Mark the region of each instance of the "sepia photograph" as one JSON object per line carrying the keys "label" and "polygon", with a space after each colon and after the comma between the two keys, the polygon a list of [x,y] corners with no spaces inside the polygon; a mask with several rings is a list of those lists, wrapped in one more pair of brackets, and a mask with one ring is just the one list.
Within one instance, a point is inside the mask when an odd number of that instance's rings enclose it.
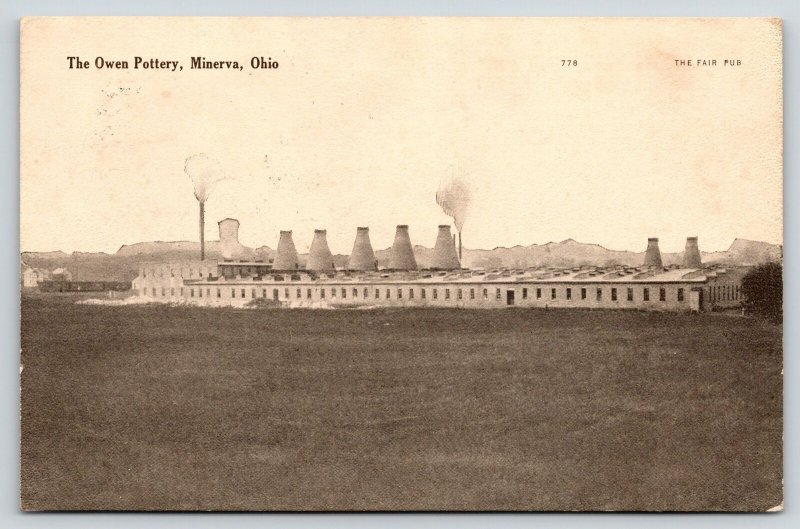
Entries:
{"label": "sepia photograph", "polygon": [[25,17],[20,22],[20,509],[24,511],[519,511],[772,512],[783,511],[783,30],[780,18],[134,17]]}

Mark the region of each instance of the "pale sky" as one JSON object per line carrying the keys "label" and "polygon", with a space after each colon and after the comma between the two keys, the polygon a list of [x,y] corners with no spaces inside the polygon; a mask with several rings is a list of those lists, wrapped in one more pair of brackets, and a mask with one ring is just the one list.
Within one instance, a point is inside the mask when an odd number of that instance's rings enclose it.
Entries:
{"label": "pale sky", "polygon": [[[782,168],[781,27],[769,19],[226,19],[54,19],[23,20],[21,66],[21,250],[115,251],[122,245],[143,241],[198,240],[197,204],[183,166],[187,157],[201,152],[220,163],[229,178],[214,189],[206,206],[206,239],[217,239],[217,221],[227,216],[241,220],[240,241],[247,246],[277,245],[279,229],[292,229],[299,252],[307,250],[315,228],[326,228],[332,252],[350,253],[357,226],[369,226],[374,248],[390,247],[396,224],[409,224],[412,243],[433,246],[438,224],[451,222],[433,200],[440,179],[457,166],[474,190],[463,233],[464,245],[472,249],[573,239],[621,250],[643,251],[648,237],[659,237],[662,251],[682,251],[687,236],[699,235],[701,250],[724,250],[737,237],[782,244]],[[67,56],[129,60],[129,70],[68,69]],[[244,71],[190,70],[191,56],[240,61]],[[184,71],[132,70],[134,56],[180,61]],[[270,57],[280,63],[277,70],[251,70],[252,56]],[[717,66],[675,66],[675,59],[717,59]],[[724,59],[742,60],[740,66],[723,66]],[[562,59],[577,59],[578,66],[562,66]]]}

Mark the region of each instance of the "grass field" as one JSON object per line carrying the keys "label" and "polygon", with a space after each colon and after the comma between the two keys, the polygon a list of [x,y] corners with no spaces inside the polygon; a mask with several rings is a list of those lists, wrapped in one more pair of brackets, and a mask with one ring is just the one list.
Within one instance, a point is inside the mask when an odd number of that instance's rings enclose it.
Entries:
{"label": "grass field", "polygon": [[27,509],[380,510],[580,510],[765,510],[782,502],[782,327],[743,317],[614,311],[526,310],[245,310],[150,306],[87,306],[64,297],[22,299],[22,506]]}

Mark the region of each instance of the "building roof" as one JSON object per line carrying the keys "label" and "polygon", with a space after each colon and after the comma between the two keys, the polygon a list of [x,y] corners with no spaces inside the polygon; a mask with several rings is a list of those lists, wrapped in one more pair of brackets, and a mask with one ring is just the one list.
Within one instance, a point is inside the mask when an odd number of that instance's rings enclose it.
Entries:
{"label": "building roof", "polygon": [[[381,283],[394,284],[398,283],[461,284],[513,283],[536,284],[594,284],[598,283],[625,284],[637,283],[641,284],[660,283],[702,283],[732,271],[718,268],[661,268],[627,267],[620,266],[607,268],[599,267],[506,269],[441,271],[427,270],[396,272],[385,271],[369,272],[340,271],[334,272],[312,272],[305,270],[297,270],[291,274],[299,277],[299,282],[329,283],[335,284],[348,283]],[[276,282],[284,284],[297,283],[288,279],[289,273],[275,273],[261,276],[255,281],[273,283],[273,275],[288,276]],[[198,280],[193,282],[202,283],[222,281],[226,283],[253,282],[253,277],[242,277],[237,279],[217,280]]]}

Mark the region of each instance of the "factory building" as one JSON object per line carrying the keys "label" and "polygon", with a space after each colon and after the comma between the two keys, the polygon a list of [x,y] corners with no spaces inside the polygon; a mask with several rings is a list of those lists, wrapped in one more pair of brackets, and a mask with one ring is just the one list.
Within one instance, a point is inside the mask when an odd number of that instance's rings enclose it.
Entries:
{"label": "factory building", "polygon": [[50,272],[40,269],[31,267],[23,263],[22,265],[21,280],[23,288],[35,288],[42,282],[50,278]]}
{"label": "factory building", "polygon": [[[666,267],[650,264],[661,260],[657,239],[650,238],[642,266],[584,267],[565,268],[541,267],[518,269],[471,270],[461,268],[449,226],[439,226],[432,269],[417,270],[407,226],[401,224],[397,230],[389,261],[390,269],[378,271],[367,229],[359,227],[348,269],[336,270],[324,230],[315,230],[307,265],[304,269],[295,266],[298,260],[290,232],[282,232],[274,263],[230,259],[144,264],[132,285],[139,295],[161,302],[182,302],[201,305],[245,307],[255,303],[288,307],[436,307],[481,308],[519,307],[658,310],[671,311],[701,311],[740,306],[741,302],[741,280],[747,269],[743,267],[702,267],[696,236],[687,239],[687,246],[698,250],[684,262],[700,265],[689,267]],[[226,231],[224,236],[232,237],[235,233]]]}

